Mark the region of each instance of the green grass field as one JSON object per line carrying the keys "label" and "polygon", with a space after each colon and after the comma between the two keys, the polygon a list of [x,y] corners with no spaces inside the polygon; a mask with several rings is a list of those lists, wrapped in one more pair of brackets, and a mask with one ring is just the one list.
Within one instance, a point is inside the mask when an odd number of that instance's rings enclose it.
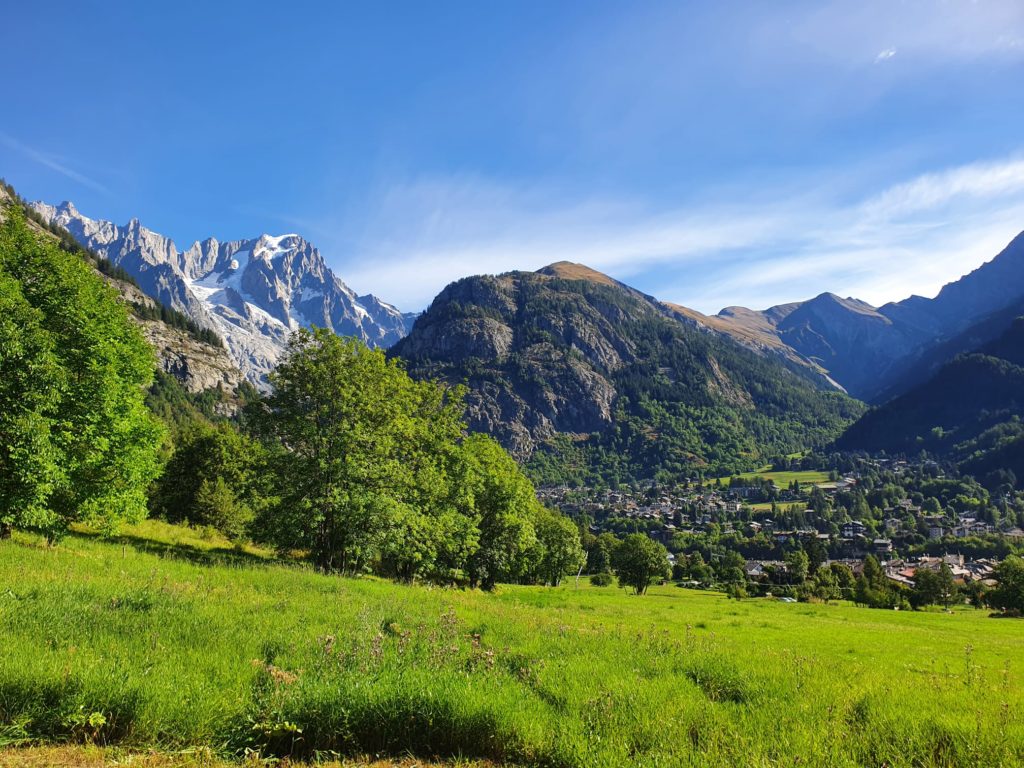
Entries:
{"label": "green grass field", "polygon": [[[742,473],[738,476],[742,479],[762,478],[772,480],[778,488],[785,488],[795,480],[799,481],[802,485],[806,485],[829,482],[829,472],[811,470],[799,471],[771,471],[769,467],[755,472]],[[722,482],[727,482],[729,477],[721,478]]]}
{"label": "green grass field", "polygon": [[502,587],[492,594],[329,577],[264,560],[264,553],[235,552],[211,538],[150,524],[113,544],[77,534],[53,550],[24,535],[0,544],[0,745],[69,741],[177,751],[204,746],[223,756],[292,754],[309,758],[356,754],[480,758],[503,764],[562,766],[995,766],[1024,764],[1024,621],[989,619],[983,611],[900,613],[835,605],[785,604],[763,600],[731,601],[719,594],[656,586],[643,598],[612,588]]}

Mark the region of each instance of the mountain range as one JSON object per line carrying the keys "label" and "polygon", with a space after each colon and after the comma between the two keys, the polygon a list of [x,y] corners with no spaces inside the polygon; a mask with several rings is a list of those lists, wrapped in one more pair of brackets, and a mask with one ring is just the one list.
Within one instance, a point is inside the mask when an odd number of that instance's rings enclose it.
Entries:
{"label": "mountain range", "polygon": [[807,301],[774,306],[761,312],[732,306],[711,317],[671,304],[680,316],[755,349],[785,356],[824,374],[855,397],[870,402],[883,402],[921,381],[952,356],[995,337],[1024,306],[1024,232],[993,259],[958,280],[945,285],[934,299],[917,296],[876,308],[860,300],[824,293]]}
{"label": "mountain range", "polygon": [[[466,277],[447,286],[418,319],[370,295],[358,296],[334,274],[316,248],[296,234],[223,242],[210,238],[179,252],[172,241],[132,220],[124,226],[86,217],[67,201],[56,207],[37,202],[31,207],[46,221],[131,276],[146,295],[218,334],[243,376],[262,387],[295,327],[316,325],[355,337],[405,359],[412,374],[466,384],[471,427],[493,434],[537,475],[554,481],[595,476],[629,479],[668,471],[740,469],[798,448],[821,447],[838,438],[837,446],[907,451],[929,446],[963,461],[978,429],[960,429],[960,448],[953,451],[947,438],[960,428],[949,420],[932,419],[939,442],[921,434],[928,420],[914,403],[937,403],[943,391],[968,394],[952,384],[970,379],[1000,391],[1008,362],[983,350],[1004,337],[1024,313],[1024,232],[993,259],[929,298],[915,296],[879,307],[831,293],[762,310],[731,306],[712,316],[651,297],[583,265],[563,261],[538,271]],[[887,423],[904,425],[914,439],[876,439]],[[877,404],[844,437],[839,434],[865,410],[857,401]],[[1016,418],[1015,406],[999,406],[999,413]],[[180,367],[187,369],[190,357],[178,348]]]}
{"label": "mountain range", "polygon": [[236,365],[249,380],[261,386],[284,350],[290,332],[301,326],[317,325],[361,340],[371,346],[389,346],[405,334],[410,317],[372,295],[359,296],[333,273],[318,250],[297,234],[220,242],[212,237],[179,251],[172,240],[141,225],[137,218],[122,226],[82,215],[70,201],[55,207],[37,201],[31,207],[50,224],[67,230],[79,243],[130,274],[145,293],[170,308],[181,312],[220,335]]}
{"label": "mountain range", "polygon": [[865,415],[848,429],[837,442],[838,449],[910,455],[926,452],[933,456],[957,463],[967,472],[983,479],[995,472],[993,487],[1005,482],[1007,469],[1024,479],[1024,341],[1024,317],[1018,317],[995,339],[971,352],[958,355],[944,364],[928,379]]}

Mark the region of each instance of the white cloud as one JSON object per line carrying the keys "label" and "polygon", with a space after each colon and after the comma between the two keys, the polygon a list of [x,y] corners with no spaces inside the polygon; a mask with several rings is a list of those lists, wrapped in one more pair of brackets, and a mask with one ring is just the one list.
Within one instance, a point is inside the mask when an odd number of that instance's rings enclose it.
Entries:
{"label": "white cloud", "polygon": [[896,54],[896,49],[890,48],[882,51],[878,53],[875,59],[876,63],[881,62],[893,58]]}
{"label": "white cloud", "polygon": [[908,182],[896,185],[869,201],[865,206],[865,211],[871,218],[901,216],[942,206],[959,197],[984,199],[1009,195],[1024,191],[1024,159],[1011,159],[997,162],[980,162],[921,176]]}
{"label": "white cloud", "polygon": [[369,290],[406,309],[422,308],[447,283],[465,275],[537,268],[560,259],[582,262],[663,298],[712,312],[732,303],[760,308],[830,290],[879,304],[915,293],[934,294],[940,287],[994,256],[1024,225],[1024,159],[1010,158],[995,162],[975,163],[909,179],[863,199],[838,204],[825,193],[791,193],[778,189],[774,202],[735,196],[727,203],[713,201],[655,212],[635,202],[599,199],[565,202],[563,193],[534,186],[505,186],[467,177],[396,186],[385,195],[370,226],[338,273],[361,291]]}

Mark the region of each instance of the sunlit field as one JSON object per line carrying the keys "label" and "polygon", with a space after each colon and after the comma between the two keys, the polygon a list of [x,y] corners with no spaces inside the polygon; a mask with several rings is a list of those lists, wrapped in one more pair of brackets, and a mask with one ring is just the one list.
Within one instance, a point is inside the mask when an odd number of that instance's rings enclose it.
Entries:
{"label": "sunlit field", "polygon": [[316,760],[355,755],[480,759],[496,764],[567,766],[783,765],[998,766],[1024,762],[1024,622],[990,619],[984,611],[905,613],[835,605],[728,600],[724,595],[661,585],[642,597],[569,579],[560,589],[502,586],[493,594],[330,577],[267,559],[267,553],[238,552],[196,533],[150,523],[123,540],[106,542],[79,533],[52,550],[26,535],[0,544],[0,739],[8,759],[28,745],[75,743],[178,752],[201,748],[222,759],[279,756]]}

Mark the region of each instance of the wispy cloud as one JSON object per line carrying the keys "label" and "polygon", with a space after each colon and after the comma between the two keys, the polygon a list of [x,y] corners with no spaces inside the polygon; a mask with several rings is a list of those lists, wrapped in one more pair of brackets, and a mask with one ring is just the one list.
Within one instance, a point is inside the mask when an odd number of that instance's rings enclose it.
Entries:
{"label": "wispy cloud", "polygon": [[447,184],[441,180],[398,186],[385,195],[373,223],[339,271],[355,288],[370,290],[406,308],[421,308],[447,283],[464,275],[531,269],[562,259],[586,263],[658,296],[711,312],[731,303],[758,307],[807,297],[828,289],[879,304],[915,293],[930,293],[995,255],[1024,225],[1024,160],[1014,157],[992,162],[976,163],[911,178],[853,202],[837,202],[827,193],[780,192],[770,204],[751,196],[654,212],[633,201],[586,200],[567,203],[550,190],[500,185],[462,177]]}
{"label": "wispy cloud", "polygon": [[1024,5],[1017,0],[907,0],[862,0],[854,4],[841,0],[811,4],[809,12],[795,17],[780,14],[767,25],[771,34],[795,40],[825,56],[850,62],[883,61],[897,55],[922,63],[948,62],[985,57],[1017,57],[1024,53],[1019,43],[1024,34]]}
{"label": "wispy cloud", "polygon": [[980,162],[921,176],[905,183],[897,184],[868,202],[864,209],[869,216],[901,216],[938,207],[948,203],[958,197],[984,199],[1011,195],[1024,191],[1024,159],[1010,159],[997,162]]}
{"label": "wispy cloud", "polygon": [[110,193],[107,187],[95,180],[68,167],[60,158],[27,145],[4,133],[0,133],[0,142],[9,148],[25,156],[39,164],[91,189],[106,194]]}

